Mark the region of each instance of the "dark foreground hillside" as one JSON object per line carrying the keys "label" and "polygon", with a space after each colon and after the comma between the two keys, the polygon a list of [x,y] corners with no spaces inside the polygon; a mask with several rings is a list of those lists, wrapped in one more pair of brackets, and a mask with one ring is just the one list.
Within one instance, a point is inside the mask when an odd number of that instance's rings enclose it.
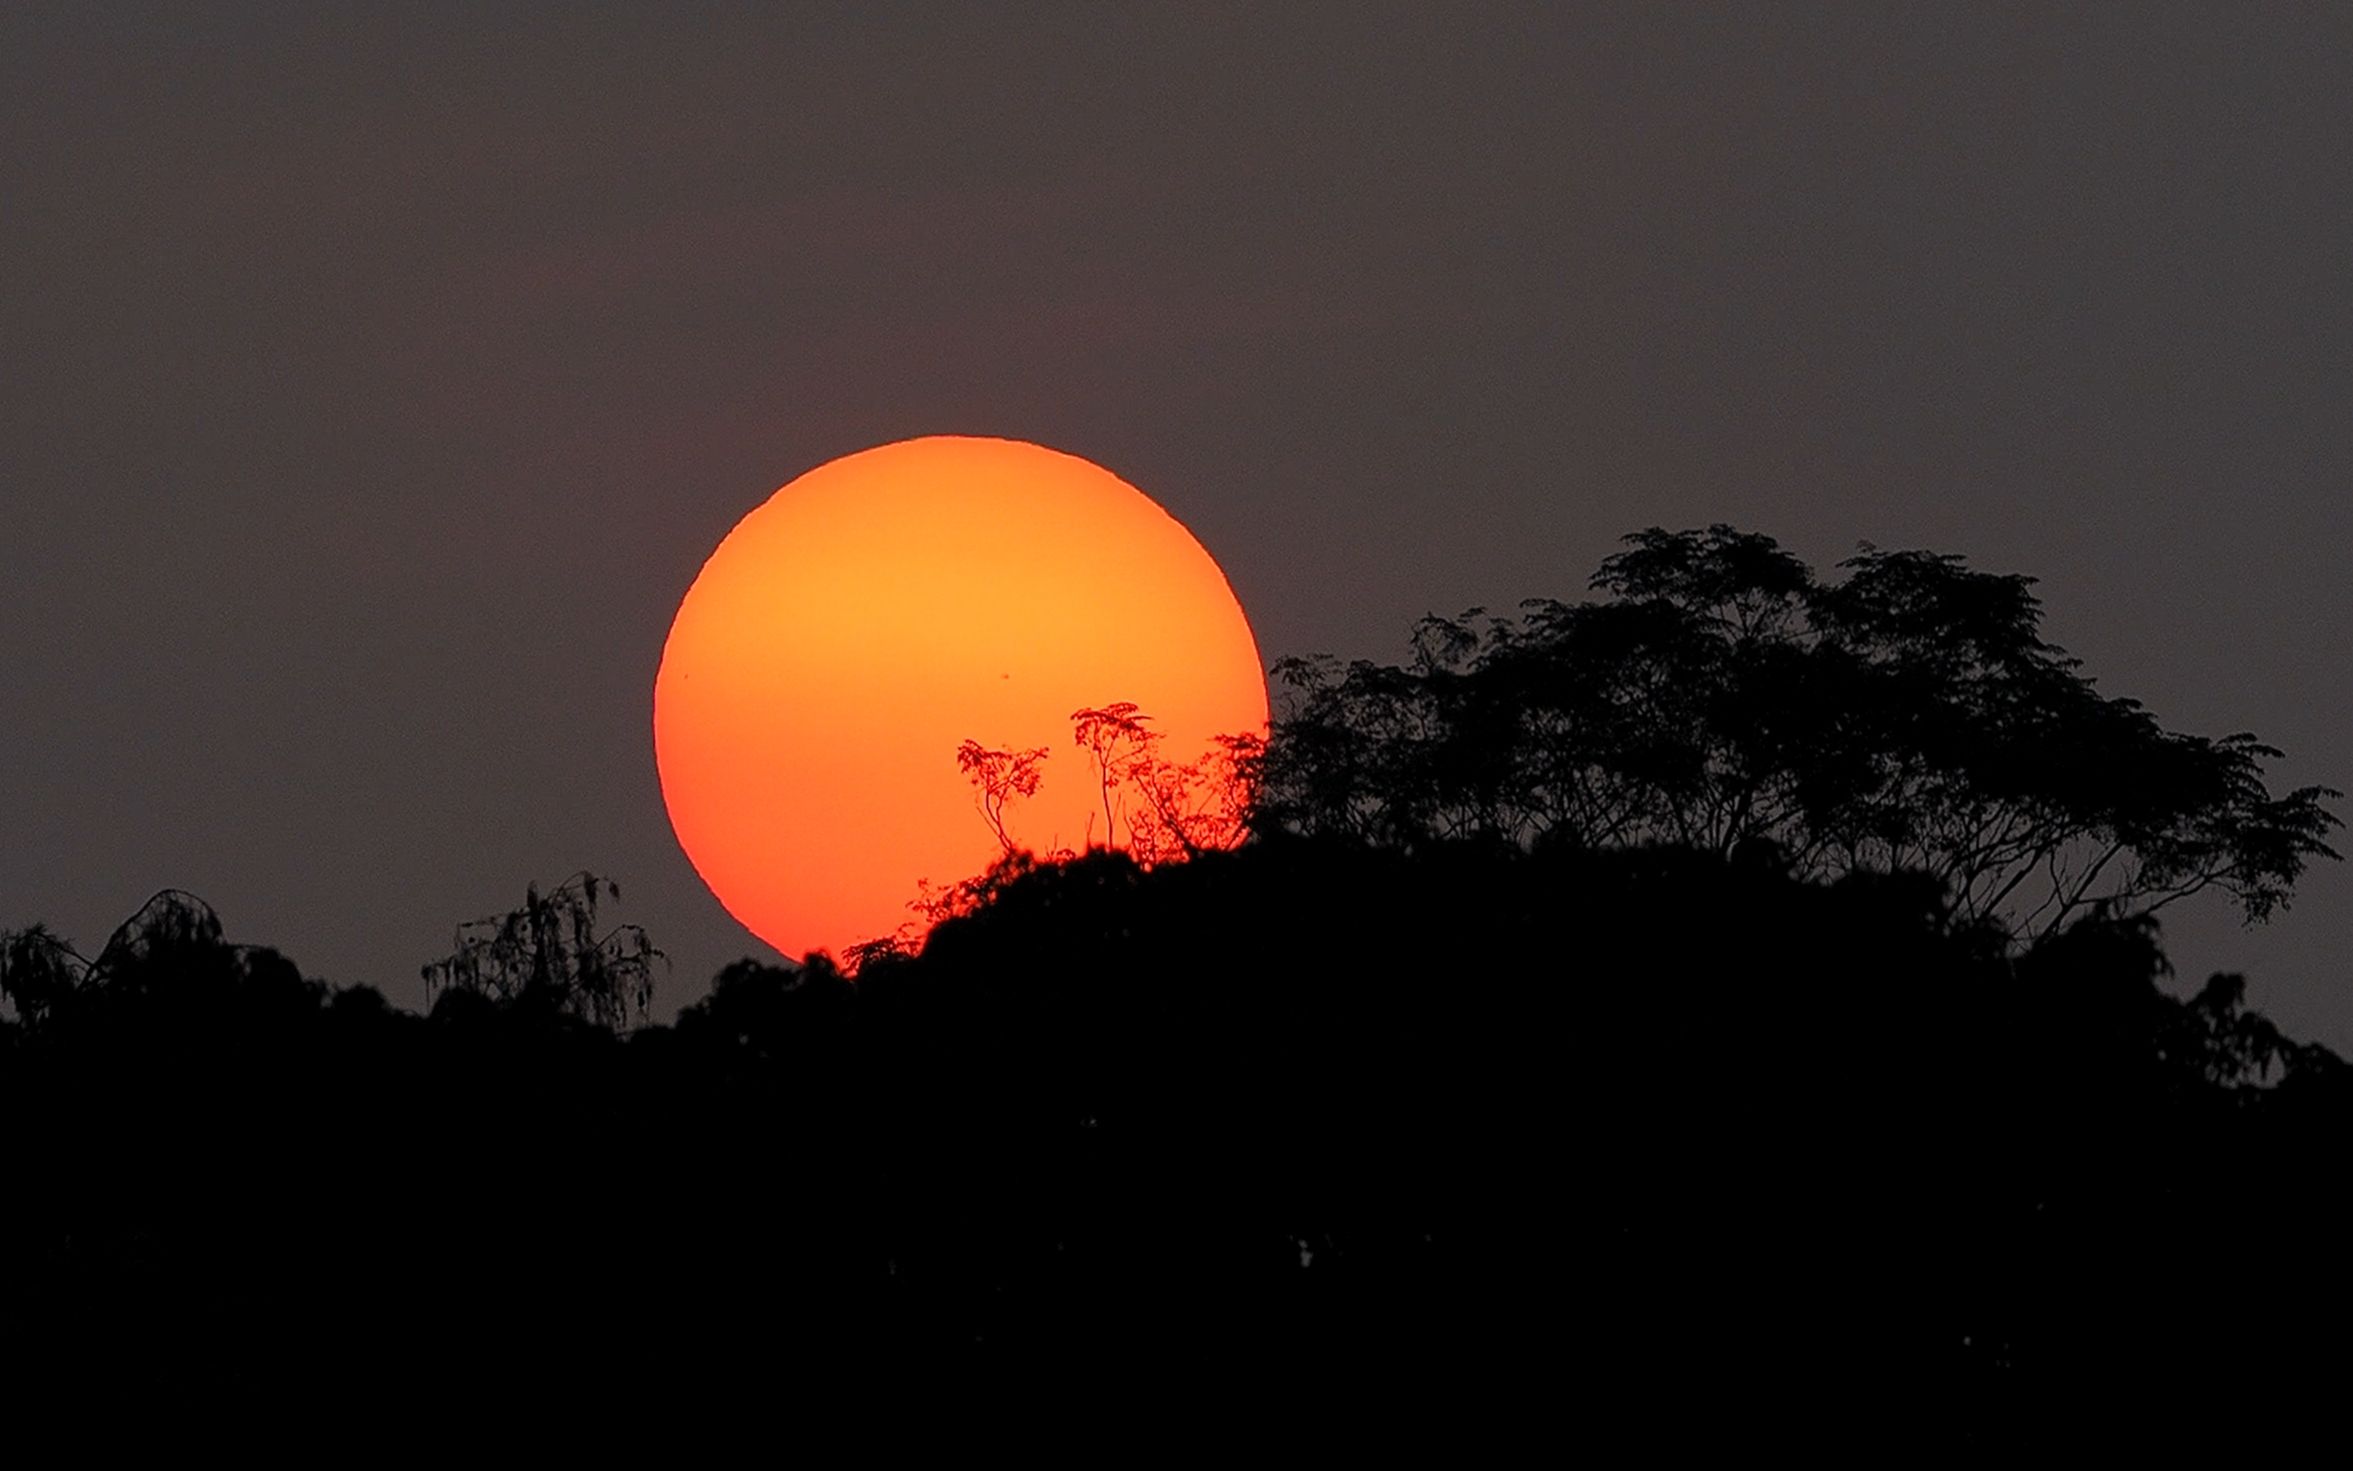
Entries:
{"label": "dark foreground hillside", "polygon": [[1904,878],[1799,885],[1769,865],[1668,851],[1378,851],[1284,839],[1145,872],[1104,854],[1020,876],[912,959],[874,961],[860,980],[739,964],[676,1025],[619,1038],[548,1007],[451,992],[427,1019],[309,981],[273,952],[232,948],[184,915],[123,946],[102,977],[0,1036],[0,1116],[9,1122],[0,1222],[0,1373],[18,1406],[160,1424],[314,1409],[367,1417],[479,1411],[593,1420],[624,1400],[650,1416],[916,1414],[980,1387],[1042,1424],[1100,1415],[1137,1443],[1247,1410],[1354,1436],[1537,1427],[1555,1444],[1825,1443],[1901,1422],[1909,1445],[2024,1442],[2059,1419],[2097,1436],[2193,1414],[2179,1387],[2282,1382],[2345,1362],[2336,1269],[2353,1217],[2339,1162],[2353,1122],[2353,1083],[2333,1056],[2283,1044],[2222,979],[2185,1004],[2157,989],[2162,958],[2145,926],[2083,924],[2020,960],[1943,925],[1932,889]]}

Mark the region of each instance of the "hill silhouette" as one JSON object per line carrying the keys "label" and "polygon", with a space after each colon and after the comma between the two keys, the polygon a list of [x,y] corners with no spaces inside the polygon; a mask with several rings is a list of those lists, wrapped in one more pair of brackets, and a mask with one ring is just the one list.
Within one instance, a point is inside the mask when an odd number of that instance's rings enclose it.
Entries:
{"label": "hill silhouette", "polygon": [[1950,930],[1931,884],[1906,876],[1814,883],[1690,850],[1389,852],[1330,840],[1277,839],[1148,871],[1106,852],[1024,872],[912,957],[881,958],[853,982],[827,967],[734,966],[674,1026],[618,1035],[549,1005],[449,991],[428,1018],[302,980],[280,956],[226,945],[207,924],[154,933],[128,964],[8,1036],[0,1098],[17,1126],[5,1244],[9,1382],[124,1413],[362,1400],[430,1363],[487,1355],[470,1392],[536,1404],[579,1394],[583,1362],[627,1363],[630,1382],[687,1395],[863,1369],[912,1386],[1012,1373],[1154,1397],[1211,1364],[1217,1389],[1305,1404],[1502,1394],[1557,1404],[1564,1365],[1593,1424],[1666,1411],[1693,1389],[1784,1408],[1828,1377],[1983,1439],[2038,1418],[2091,1368],[2115,1383],[2305,1342],[2307,1304],[2291,1291],[2221,1289],[2190,1266],[2196,1253],[2317,1261],[2353,1222],[2341,1183],[2314,1167],[2353,1117],[2344,1065],[2272,1034],[2228,978],[2174,1000],[2148,921],[2088,921],[2013,959],[1988,932]]}
{"label": "hill silhouette", "polygon": [[[1459,691],[1489,665],[1445,659],[1325,680],[1266,747],[1268,797],[1249,843],[1146,863],[1119,851],[1009,860],[909,950],[730,967],[670,1026],[626,1025],[650,946],[573,925],[595,878],[550,890],[447,963],[429,1016],[307,977],[276,951],[234,944],[200,900],[163,893],[88,961],[37,928],[1,940],[0,1115],[11,1123],[0,1237],[0,1377],[40,1413],[194,1421],[307,1410],[374,1416],[397,1386],[418,1386],[429,1415],[598,1416],[617,1392],[667,1415],[915,1415],[986,1386],[1052,1421],[1114,1417],[1129,1443],[1247,1410],[1356,1440],[1425,1431],[1461,1448],[1517,1427],[1674,1446],[1861,1443],[1892,1423],[1923,1445],[2023,1448],[2059,1422],[2118,1436],[2124,1406],[2156,1384],[2271,1381],[2343,1358],[2332,1285],[2299,1277],[2353,1232],[2353,1196],[2328,1164],[2353,1123],[2353,1074],[2330,1052],[2281,1037],[2228,975],[2172,996],[2154,916],[2125,892],[2046,926],[2015,925],[1932,869],[1808,864],[1801,816],[1676,843],[1472,822],[1447,832],[1407,792],[1499,792],[1456,775],[1540,766],[1475,690],[1459,723],[1338,722],[1333,690]],[[1307,777],[1284,747],[1318,741]]]}

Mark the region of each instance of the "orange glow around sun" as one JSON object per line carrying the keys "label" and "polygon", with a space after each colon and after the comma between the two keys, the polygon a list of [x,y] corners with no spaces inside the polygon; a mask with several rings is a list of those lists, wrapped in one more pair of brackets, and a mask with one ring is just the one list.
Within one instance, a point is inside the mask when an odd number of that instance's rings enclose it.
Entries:
{"label": "orange glow around sun", "polygon": [[1072,744],[1072,712],[1128,701],[1150,717],[1168,759],[1197,760],[1218,734],[1264,734],[1269,713],[1262,665],[1249,625],[1221,570],[1191,534],[1144,494],[1089,461],[1016,440],[940,436],[885,445],[830,462],[787,484],[737,525],[708,560],[681,604],[665,647],[653,697],[656,759],[664,800],[683,851],[722,904],[753,933],[789,957],[888,936],[910,920],[919,880],[943,885],[978,874],[1002,851],[955,756],[966,739],[993,749],[1050,748],[1039,790],[1008,809],[1011,836],[1039,853],[1105,842],[1100,789],[1089,755]]}

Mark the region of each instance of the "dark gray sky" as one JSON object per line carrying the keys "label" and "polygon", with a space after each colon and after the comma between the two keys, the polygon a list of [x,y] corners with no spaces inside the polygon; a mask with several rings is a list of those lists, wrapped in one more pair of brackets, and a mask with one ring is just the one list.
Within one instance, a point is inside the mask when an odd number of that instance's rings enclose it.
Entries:
{"label": "dark gray sky", "polygon": [[[1621,533],[1730,520],[1826,565],[1868,538],[2040,577],[2049,635],[2177,730],[2255,731],[2288,751],[2274,783],[2353,785],[2353,10],[2318,6],[1486,6],[1426,5],[501,8],[8,6],[0,40],[0,927],[43,918],[91,946],[157,886],[183,885],[318,974],[421,1002],[416,965],[447,950],[451,926],[584,866],[608,873],[677,965],[665,1011],[754,944],[707,896],[670,838],[651,761],[650,685],[675,603],[722,534],[779,484],[831,456],[928,431],[1028,437],[1107,464],[1165,503],[1223,562],[1267,653],[1396,656],[1415,616],[1580,592]],[[2255,999],[2295,1031],[2353,1053],[2353,876],[2330,864],[2269,929],[2244,934],[2221,906],[2176,913],[2168,937],[2184,973],[2248,969]]]}

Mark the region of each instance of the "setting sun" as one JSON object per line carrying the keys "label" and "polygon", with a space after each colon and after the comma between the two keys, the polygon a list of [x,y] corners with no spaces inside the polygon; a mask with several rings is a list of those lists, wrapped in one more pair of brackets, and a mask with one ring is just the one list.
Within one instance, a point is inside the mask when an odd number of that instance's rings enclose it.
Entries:
{"label": "setting sun", "polygon": [[1222,734],[1263,734],[1269,711],[1260,657],[1245,616],[1216,563],[1187,530],[1141,492],[1091,462],[1021,441],[939,436],[891,444],[834,460],[787,484],[737,525],[707,561],[678,610],[656,679],[653,727],[662,792],[681,847],[721,903],[752,932],[789,956],[887,936],[908,921],[919,881],[947,883],[977,874],[1001,851],[956,756],[967,739],[993,749],[1048,748],[1038,790],[1006,813],[1009,835],[1039,852],[1126,840],[1106,829],[1097,774],[1071,739],[1074,711],[1130,701],[1149,718],[1169,759],[1195,760]]}

